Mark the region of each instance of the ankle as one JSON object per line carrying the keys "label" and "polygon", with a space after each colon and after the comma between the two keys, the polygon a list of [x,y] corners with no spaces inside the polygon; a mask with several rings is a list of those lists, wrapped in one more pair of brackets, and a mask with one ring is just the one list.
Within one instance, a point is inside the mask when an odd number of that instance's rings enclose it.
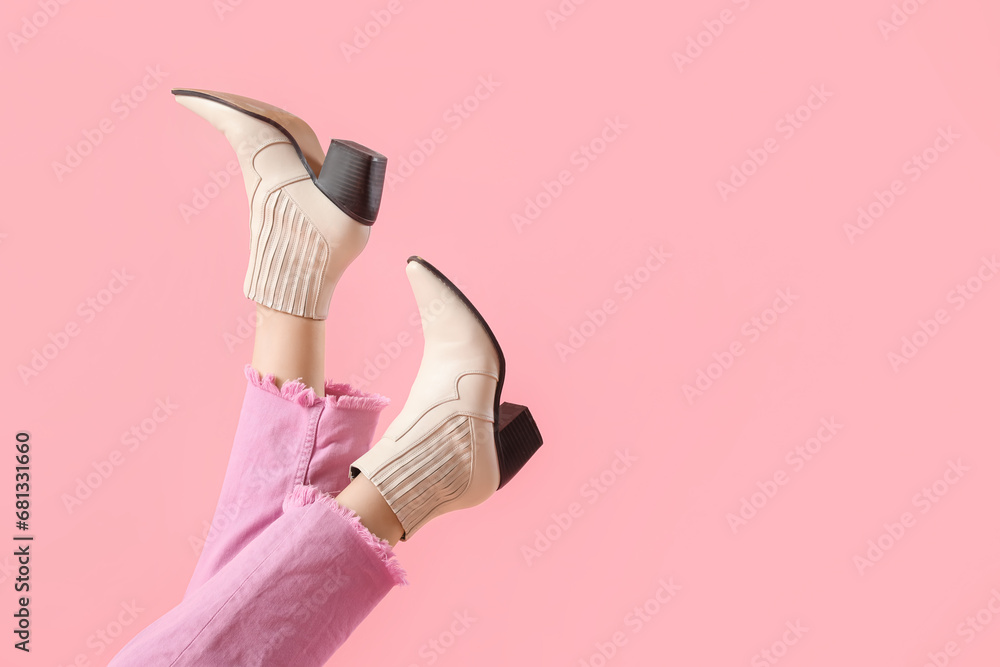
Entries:
{"label": "ankle", "polygon": [[285,313],[257,304],[257,319],[251,365],[262,375],[273,375],[279,388],[285,381],[299,379],[314,390],[319,398],[325,395],[324,367],[325,363],[325,321],[306,318]]}
{"label": "ankle", "polygon": [[399,541],[403,534],[403,528],[398,519],[375,486],[363,475],[358,475],[336,498],[337,503],[358,515],[362,524],[373,534],[393,546]]}

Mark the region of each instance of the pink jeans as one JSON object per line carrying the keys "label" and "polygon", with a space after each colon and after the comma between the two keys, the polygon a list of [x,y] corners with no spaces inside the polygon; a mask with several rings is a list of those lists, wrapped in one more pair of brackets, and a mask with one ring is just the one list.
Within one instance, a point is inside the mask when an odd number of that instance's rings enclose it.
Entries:
{"label": "pink jeans", "polygon": [[371,534],[352,513],[332,500],[348,483],[348,465],[370,447],[378,417],[388,401],[381,396],[359,392],[346,385],[327,383],[325,399],[298,382],[286,382],[279,391],[272,376],[263,377],[247,366],[248,386],[223,487],[207,541],[183,601],[132,639],[110,663],[114,667],[180,665],[308,667],[323,665],[393,586],[405,583],[405,575],[388,544]]}

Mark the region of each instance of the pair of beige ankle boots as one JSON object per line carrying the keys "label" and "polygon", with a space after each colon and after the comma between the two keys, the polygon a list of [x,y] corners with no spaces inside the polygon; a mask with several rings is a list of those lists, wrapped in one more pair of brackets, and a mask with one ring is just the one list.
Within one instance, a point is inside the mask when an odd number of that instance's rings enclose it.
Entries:
{"label": "pair of beige ankle boots", "polygon": [[[421,313],[424,339],[423,357],[406,403],[381,439],[350,467],[351,478],[362,474],[374,484],[402,525],[404,541],[435,516],[482,503],[519,471],[543,441],[527,407],[499,401],[505,374],[505,360],[497,340],[479,311],[449,279],[423,258],[410,256],[405,270]],[[305,318],[326,319],[334,287],[345,270],[364,248],[379,210],[387,158],[355,142],[333,140],[325,156],[315,132],[301,119],[277,107],[237,95],[194,89],[173,89],[175,99],[220,130],[237,153],[250,206],[250,258],[243,289],[247,297],[269,308]],[[443,289],[458,297],[441,299]]]}

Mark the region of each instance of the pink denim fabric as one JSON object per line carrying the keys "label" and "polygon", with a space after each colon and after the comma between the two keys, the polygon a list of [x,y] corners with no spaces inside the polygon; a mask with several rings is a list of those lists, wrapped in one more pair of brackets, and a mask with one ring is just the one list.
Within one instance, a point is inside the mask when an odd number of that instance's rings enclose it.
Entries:
{"label": "pink denim fabric", "polygon": [[345,384],[326,383],[324,398],[319,398],[312,389],[297,381],[286,381],[279,390],[272,375],[262,377],[251,365],[245,368],[248,384],[230,458],[221,493],[205,545],[187,589],[188,597],[209,579],[282,514],[282,502],[297,484],[313,485],[323,492],[336,495],[349,483],[349,464],[370,448],[380,413],[389,402],[386,397],[357,391]]}
{"label": "pink denim fabric", "polygon": [[393,586],[405,583],[405,576],[387,543],[373,536],[352,512],[339,506],[333,498],[310,486],[298,486],[285,498],[284,513],[204,584],[190,593],[181,603],[131,640],[111,662],[109,667],[209,666],[214,667],[321,667]]}

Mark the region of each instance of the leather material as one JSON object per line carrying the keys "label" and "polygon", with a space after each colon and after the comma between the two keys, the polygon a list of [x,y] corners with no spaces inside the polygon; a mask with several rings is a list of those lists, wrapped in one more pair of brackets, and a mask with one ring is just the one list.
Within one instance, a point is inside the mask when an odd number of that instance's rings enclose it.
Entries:
{"label": "leather material", "polygon": [[[365,247],[371,229],[355,221],[319,191],[288,137],[272,125],[224,104],[202,97],[177,94],[176,101],[208,121],[225,136],[237,154],[250,207],[250,256],[244,286],[245,295],[256,302],[275,310],[313,319],[326,319],[333,291],[344,271]],[[300,119],[283,112],[282,122],[295,127],[297,140],[312,168],[320,168],[323,152],[315,135]]]}
{"label": "leather material", "polygon": [[423,358],[406,403],[381,440],[352,465],[351,477],[362,474],[376,486],[403,526],[405,540],[431,519],[442,514],[482,503],[498,489],[500,478],[494,433],[494,405],[499,377],[499,355],[490,338],[476,317],[451,288],[418,262],[407,264],[407,275],[419,307],[424,337]]}

